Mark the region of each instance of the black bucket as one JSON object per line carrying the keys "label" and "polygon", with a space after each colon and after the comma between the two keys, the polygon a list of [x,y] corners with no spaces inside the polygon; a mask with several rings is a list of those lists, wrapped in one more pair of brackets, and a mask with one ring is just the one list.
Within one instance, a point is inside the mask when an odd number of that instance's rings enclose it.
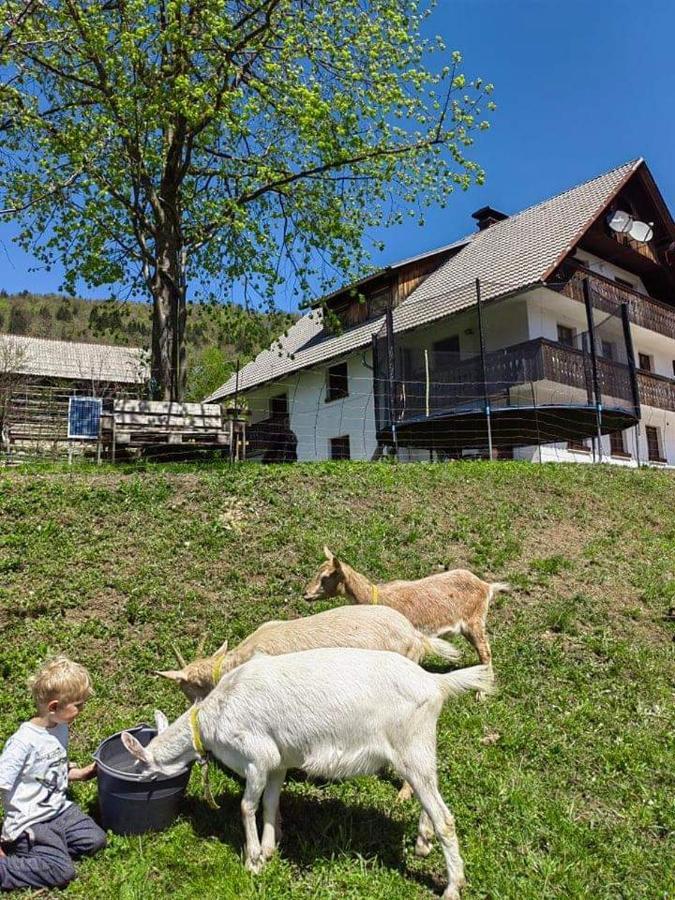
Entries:
{"label": "black bucket", "polygon": [[[190,766],[177,775],[169,777],[154,774],[149,776],[141,770],[123,745],[120,732],[103,741],[94,754],[97,765],[98,789],[101,825],[119,835],[130,835],[162,830],[170,826],[177,816],[190,776]],[[156,730],[148,725],[142,724],[128,730],[143,746],[147,746],[156,734]]]}

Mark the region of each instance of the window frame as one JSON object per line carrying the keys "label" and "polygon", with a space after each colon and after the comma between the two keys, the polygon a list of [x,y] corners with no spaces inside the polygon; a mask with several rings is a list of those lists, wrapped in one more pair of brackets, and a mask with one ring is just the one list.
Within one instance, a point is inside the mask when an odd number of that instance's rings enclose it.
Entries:
{"label": "window frame", "polygon": [[[557,333],[557,343],[570,349],[577,349],[576,337],[577,338],[576,330],[573,326],[569,326],[559,322],[556,323]],[[570,341],[564,340],[561,334],[562,331],[570,333]]]}
{"label": "window frame", "polygon": [[[622,430],[609,433],[610,451],[610,456],[618,458],[631,458],[631,454],[626,448],[625,432]],[[614,445],[618,438],[620,441],[620,447]]]}
{"label": "window frame", "polygon": [[[327,368],[326,373],[326,393],[325,402],[328,403],[349,397],[349,375],[347,362],[339,363]],[[336,370],[343,370],[338,373]],[[340,383],[335,383],[338,379]]]}
{"label": "window frame", "polygon": [[[654,364],[653,355],[641,352],[638,352],[638,368],[642,371],[653,373],[654,371]],[[647,361],[647,366],[643,365],[643,361]]]}
{"label": "window frame", "polygon": [[[647,446],[647,457],[649,462],[666,462],[665,458],[662,454],[662,442],[661,431],[658,426],[645,425],[645,438]],[[656,451],[656,455],[652,455],[652,450],[655,445]],[[653,436],[653,443],[650,439],[650,432]]]}
{"label": "window frame", "polygon": [[[348,434],[329,438],[329,448],[331,461],[336,461],[351,460],[351,448],[350,435]],[[343,452],[346,448],[346,454],[339,452],[340,442],[342,442]]]}

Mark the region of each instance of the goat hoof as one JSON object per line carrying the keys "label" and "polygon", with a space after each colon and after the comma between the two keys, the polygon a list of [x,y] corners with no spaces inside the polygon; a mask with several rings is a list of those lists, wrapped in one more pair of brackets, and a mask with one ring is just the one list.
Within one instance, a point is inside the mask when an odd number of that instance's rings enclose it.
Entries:
{"label": "goat hoof", "polygon": [[405,784],[400,790],[397,795],[397,802],[405,802],[411,799],[413,795],[413,789],[409,784]]}
{"label": "goat hoof", "polygon": [[487,694],[484,692],[480,691],[476,693],[476,700],[479,702],[485,702],[487,699]]}
{"label": "goat hoof", "polygon": [[418,836],[415,847],[415,854],[419,857],[425,858],[431,853],[432,847],[431,843],[427,840]]}
{"label": "goat hoof", "polygon": [[245,868],[253,874],[259,874],[262,870],[265,864],[265,860],[262,854],[255,858],[248,857],[245,862]]}
{"label": "goat hoof", "polygon": [[268,847],[262,846],[262,858],[266,861],[273,857],[276,852],[276,846]]}
{"label": "goat hoof", "polygon": [[460,900],[460,894],[459,885],[450,886],[449,885],[443,894],[443,900]]}

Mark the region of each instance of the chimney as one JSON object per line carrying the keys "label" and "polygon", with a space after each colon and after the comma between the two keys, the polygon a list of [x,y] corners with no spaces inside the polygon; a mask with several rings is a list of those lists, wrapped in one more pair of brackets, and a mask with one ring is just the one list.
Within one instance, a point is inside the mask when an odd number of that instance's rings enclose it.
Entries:
{"label": "chimney", "polygon": [[472,218],[477,219],[477,225],[479,230],[484,230],[497,222],[501,221],[508,218],[508,215],[496,210],[489,206],[486,206],[481,208],[472,214]]}

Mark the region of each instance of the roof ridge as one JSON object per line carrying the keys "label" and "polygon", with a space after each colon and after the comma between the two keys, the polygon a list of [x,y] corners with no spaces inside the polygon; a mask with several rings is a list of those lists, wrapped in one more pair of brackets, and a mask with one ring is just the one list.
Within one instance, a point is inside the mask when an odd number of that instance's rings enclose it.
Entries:
{"label": "roof ridge", "polygon": [[73,341],[50,337],[17,334],[6,332],[0,332],[0,338],[16,338],[33,341],[47,341],[53,343],[57,343],[66,344],[70,346],[89,347],[98,347],[110,349],[121,350],[146,351],[144,347],[124,345],[118,345],[95,342]]}
{"label": "roof ridge", "polygon": [[[486,233],[502,226],[533,210],[560,199],[571,193],[613,174],[623,169],[634,170],[641,164],[645,162],[644,157],[638,157],[625,163],[614,167],[549,197],[530,205],[499,222],[494,223],[489,229],[485,229],[482,233]],[[481,234],[480,230],[476,234]]]}

